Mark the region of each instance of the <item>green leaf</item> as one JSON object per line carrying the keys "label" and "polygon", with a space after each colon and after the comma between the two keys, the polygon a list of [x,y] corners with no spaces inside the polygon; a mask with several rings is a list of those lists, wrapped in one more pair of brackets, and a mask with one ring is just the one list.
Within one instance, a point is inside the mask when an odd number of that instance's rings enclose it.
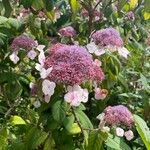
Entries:
{"label": "green leaf", "polygon": [[138,115],[134,115],[134,117],[136,128],[144,143],[147,149],[148,150],[150,150],[150,130],[147,125],[145,121],[140,117]]}
{"label": "green leaf", "polygon": [[9,0],[2,0],[3,5],[5,9],[5,13],[4,16],[9,17],[13,9],[12,8]]}
{"label": "green leaf", "polygon": [[21,26],[22,25],[21,22],[14,18],[10,18],[9,17],[8,22],[13,29],[14,27],[17,31]]}
{"label": "green leaf", "polygon": [[32,4],[33,8],[35,8],[36,10],[40,10],[45,7],[44,6],[44,5],[42,0],[37,0],[39,1],[36,0],[32,0]]}
{"label": "green leaf", "polygon": [[32,3],[33,0],[20,0],[19,3],[19,4],[25,6],[23,7],[27,8],[31,7]]}
{"label": "green leaf", "polygon": [[107,148],[108,147],[114,150],[131,150],[131,148],[120,138],[115,136],[115,137],[112,135],[110,133],[106,141]]}
{"label": "green leaf", "polygon": [[55,148],[55,142],[51,135],[49,135],[45,142],[44,146],[44,150],[54,150]]}
{"label": "green leaf", "polygon": [[31,127],[33,128],[30,128],[29,132],[27,133],[25,141],[28,148],[29,149],[35,149],[43,143],[44,143],[44,142],[46,139],[48,135],[49,134],[45,132],[40,130],[35,127]]}
{"label": "green leaf", "polygon": [[61,123],[62,121],[63,123],[63,119],[64,120],[66,116],[67,104],[63,101],[57,101],[57,103],[56,101],[52,107],[52,115],[54,119],[55,120]]}
{"label": "green leaf", "polygon": [[23,90],[21,85],[19,81],[12,81],[12,82],[5,85],[5,97],[6,97],[11,100],[13,100],[20,96],[22,94],[22,90]]}
{"label": "green leaf", "polygon": [[10,120],[10,122],[14,125],[25,125],[27,123],[19,116],[12,116]]}
{"label": "green leaf", "polygon": [[142,74],[140,74],[140,79],[137,81],[141,81],[144,88],[148,93],[150,90],[150,86],[146,77]]}
{"label": "green leaf", "polygon": [[0,25],[6,23],[8,19],[9,18],[3,17],[5,16],[0,16]]}
{"label": "green leaf", "polygon": [[78,0],[70,0],[70,2],[69,0],[70,4],[73,14],[76,14],[79,8],[79,5]]}
{"label": "green leaf", "polygon": [[138,4],[138,0],[129,0],[129,4],[131,9],[134,9],[137,5]]}
{"label": "green leaf", "polygon": [[102,145],[105,140],[106,140],[108,135],[106,135],[108,134],[100,131],[91,131],[89,135],[88,141],[88,145],[86,146],[86,150],[93,150],[91,149],[96,150],[101,150],[102,149]]}
{"label": "green leaf", "polygon": [[8,133],[9,135],[8,129],[4,128],[3,127],[0,131],[0,150],[6,150],[7,149],[8,139],[7,141],[8,137]]}
{"label": "green leaf", "polygon": [[46,11],[51,12],[53,10],[54,4],[54,0],[43,0],[43,2],[45,6]]}
{"label": "green leaf", "polygon": [[92,129],[93,127],[92,123],[91,122],[87,116],[83,111],[79,110],[75,110],[75,113],[78,119],[82,126],[82,127],[87,128],[88,128]]}
{"label": "green leaf", "polygon": [[74,116],[72,115],[67,117],[66,117],[63,122],[63,124],[67,131],[69,132],[71,127],[73,124],[75,120]]}

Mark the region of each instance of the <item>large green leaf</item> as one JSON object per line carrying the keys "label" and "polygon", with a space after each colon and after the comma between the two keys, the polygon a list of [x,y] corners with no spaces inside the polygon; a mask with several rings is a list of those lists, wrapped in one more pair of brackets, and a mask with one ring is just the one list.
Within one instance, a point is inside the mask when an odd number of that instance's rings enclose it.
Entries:
{"label": "large green leaf", "polygon": [[53,10],[54,4],[54,0],[43,0],[43,2],[45,6],[46,11],[51,12]]}
{"label": "large green leaf", "polygon": [[102,148],[103,143],[107,138],[108,136],[106,132],[96,131],[91,131],[89,135],[88,141],[88,145],[86,146],[86,150],[93,150],[91,149],[96,150],[101,150]]}
{"label": "large green leaf", "polygon": [[77,118],[81,124],[82,127],[84,128],[88,128],[92,129],[93,127],[92,123],[91,122],[87,116],[83,111],[77,109],[76,111],[75,109],[75,113]]}
{"label": "large green leaf", "polygon": [[106,143],[107,147],[112,149],[115,150],[131,150],[131,148],[120,138],[115,136],[115,137],[112,135],[110,133],[106,141]]}
{"label": "large green leaf", "polygon": [[57,103],[56,101],[52,107],[52,113],[54,120],[59,121],[57,122],[62,122],[65,118],[66,116],[67,104],[63,101],[57,101]]}
{"label": "large green leaf", "polygon": [[3,5],[5,9],[5,12],[4,16],[9,17],[13,9],[12,8],[10,2],[10,0],[2,0]]}
{"label": "large green leaf", "polygon": [[148,150],[150,150],[150,130],[147,125],[145,121],[140,117],[138,115],[134,115],[134,117],[136,128],[144,143],[147,149]]}
{"label": "large green leaf", "polygon": [[45,142],[44,146],[44,150],[54,150],[55,148],[55,142],[51,135],[49,135]]}
{"label": "large green leaf", "polygon": [[73,14],[76,14],[79,8],[79,4],[78,0],[69,0],[70,4]]}
{"label": "large green leaf", "polygon": [[28,149],[35,149],[43,143],[44,143],[44,142],[46,139],[48,135],[49,134],[45,132],[40,130],[36,127],[32,127],[32,129],[31,127],[27,134],[25,140],[26,146],[27,144]]}
{"label": "large green leaf", "polygon": [[3,127],[0,131],[0,150],[6,150],[8,145],[7,146],[8,142],[8,129],[4,128]]}
{"label": "large green leaf", "polygon": [[27,123],[19,116],[12,116],[10,120],[10,122],[14,125],[25,125]]}

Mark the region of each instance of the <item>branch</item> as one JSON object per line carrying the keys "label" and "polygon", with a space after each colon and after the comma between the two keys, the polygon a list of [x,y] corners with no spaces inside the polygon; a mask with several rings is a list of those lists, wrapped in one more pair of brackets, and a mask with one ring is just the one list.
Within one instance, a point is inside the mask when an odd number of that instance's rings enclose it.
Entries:
{"label": "branch", "polygon": [[97,7],[102,1],[103,0],[99,0],[95,6],[93,10],[95,10]]}

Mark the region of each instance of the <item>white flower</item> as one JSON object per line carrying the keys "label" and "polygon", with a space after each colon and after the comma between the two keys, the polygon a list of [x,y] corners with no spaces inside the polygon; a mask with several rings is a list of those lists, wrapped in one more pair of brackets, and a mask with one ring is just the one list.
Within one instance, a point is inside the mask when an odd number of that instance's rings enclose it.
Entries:
{"label": "white flower", "polygon": [[125,135],[126,139],[129,141],[133,139],[134,137],[134,135],[132,131],[131,130],[127,130],[129,131],[126,131],[124,135]]}
{"label": "white flower", "polygon": [[35,83],[31,82],[30,82],[29,86],[31,90],[33,87],[34,89]]}
{"label": "white flower", "polygon": [[36,70],[38,70],[40,73],[41,71],[43,67],[44,66],[38,63],[37,62],[35,66]]}
{"label": "white flower", "polygon": [[123,137],[124,135],[124,130],[122,128],[118,127],[116,129],[116,135],[120,137]]}
{"label": "white flower", "polygon": [[105,115],[105,113],[100,113],[102,114],[99,114],[96,118],[99,120],[103,120]]}
{"label": "white flower", "polygon": [[16,51],[12,53],[9,57],[11,61],[15,64],[17,64],[18,60],[19,62],[19,57],[17,56],[18,52]]}
{"label": "white flower", "polygon": [[43,53],[43,49],[45,48],[45,45],[38,45],[36,49],[40,52],[42,51]]}
{"label": "white flower", "polygon": [[68,88],[68,93],[65,94],[64,98],[66,102],[70,103],[71,106],[79,106],[81,102],[82,102],[86,103],[88,100],[88,90],[86,89],[82,89],[79,85],[76,85],[72,86],[68,86],[67,90]]}
{"label": "white flower", "polygon": [[33,104],[35,108],[39,108],[41,105],[40,101],[38,100],[33,103]]}
{"label": "white flower", "polygon": [[53,95],[54,94],[54,90],[56,86],[56,84],[55,83],[48,80],[44,80],[42,83],[42,90],[45,96],[46,95]]}
{"label": "white flower", "polygon": [[64,98],[66,102],[70,103],[71,106],[79,106],[81,102],[79,101],[80,95],[79,96],[78,92],[67,92],[69,93],[65,94]]}
{"label": "white flower", "polygon": [[94,42],[90,42],[92,43],[87,44],[86,48],[87,48],[89,52],[93,54],[93,53],[97,56],[103,55],[105,52],[105,50],[103,49],[98,48],[98,47]]}
{"label": "white flower", "polygon": [[50,100],[50,97],[54,94],[54,90],[56,86],[56,84],[55,83],[48,80],[44,80],[42,83],[42,90],[44,94],[46,97],[46,99],[44,100],[48,101],[48,97]]}
{"label": "white flower", "polygon": [[47,69],[43,68],[41,69],[40,74],[41,78],[44,79],[51,73],[52,69],[52,67],[51,67]]}
{"label": "white flower", "polygon": [[49,103],[51,96],[52,95],[45,95],[45,98],[44,99],[46,103]]}
{"label": "white flower", "polygon": [[27,55],[32,61],[37,55],[37,54],[34,50],[30,50]]}
{"label": "white flower", "polygon": [[45,60],[45,56],[44,51],[41,51],[38,57],[38,60],[41,65],[44,65]]}
{"label": "white flower", "polygon": [[127,59],[128,56],[130,52],[124,47],[123,48],[119,48],[118,50],[118,54],[123,57]]}

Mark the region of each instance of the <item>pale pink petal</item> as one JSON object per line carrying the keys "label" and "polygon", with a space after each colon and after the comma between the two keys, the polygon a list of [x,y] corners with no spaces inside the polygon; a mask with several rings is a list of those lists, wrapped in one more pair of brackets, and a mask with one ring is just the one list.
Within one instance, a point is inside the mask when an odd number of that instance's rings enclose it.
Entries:
{"label": "pale pink petal", "polygon": [[42,90],[44,94],[45,95],[49,95],[50,96],[54,94],[54,90],[56,86],[56,84],[55,83],[48,80],[44,80],[42,83]]}
{"label": "pale pink petal", "polygon": [[19,62],[19,57],[17,56],[18,52],[13,52],[9,57],[11,61],[15,64],[17,64],[18,60]]}
{"label": "pale pink petal", "polygon": [[119,48],[118,50],[118,54],[123,57],[127,59],[128,56],[130,52],[124,47],[123,48]]}
{"label": "pale pink petal", "polygon": [[116,135],[120,137],[123,137],[124,135],[124,130],[122,128],[118,127],[116,129]]}
{"label": "pale pink petal", "polygon": [[39,108],[41,106],[41,102],[38,100],[33,103],[33,104],[35,108]]}
{"label": "pale pink petal", "polygon": [[45,45],[38,45],[36,49],[40,52],[42,51],[43,53],[43,49],[45,48]]}
{"label": "pale pink petal", "polygon": [[47,76],[48,78],[48,76],[52,70],[52,67],[47,69],[43,68],[40,70],[40,75],[42,79],[45,79]]}
{"label": "pale pink petal", "polygon": [[44,99],[46,103],[49,103],[51,96],[52,95],[45,95]]}
{"label": "pale pink petal", "polygon": [[132,140],[134,137],[134,135],[132,131],[130,130],[129,130],[125,132],[125,136],[128,141]]}
{"label": "pale pink petal", "polygon": [[38,60],[41,65],[44,65],[45,59],[45,55],[43,51],[41,51],[38,57]]}
{"label": "pale pink petal", "polygon": [[30,50],[27,55],[32,61],[37,55],[37,54],[34,50]]}

